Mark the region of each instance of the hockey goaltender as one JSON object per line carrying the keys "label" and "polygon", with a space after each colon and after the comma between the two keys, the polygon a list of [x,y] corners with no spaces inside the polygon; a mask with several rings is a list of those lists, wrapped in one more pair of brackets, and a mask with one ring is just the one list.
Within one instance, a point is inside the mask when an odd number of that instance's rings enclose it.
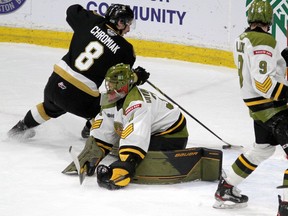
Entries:
{"label": "hockey goaltender", "polygon": [[[178,106],[173,105],[167,101],[160,98],[155,94],[135,85],[135,79],[133,71],[128,64],[118,64],[108,69],[105,79],[105,84],[107,92],[101,94],[101,111],[95,118],[90,132],[90,136],[87,140],[84,148],[77,158],[75,155],[72,163],[62,171],[68,174],[78,171],[81,184],[85,175],[92,176],[96,172],[98,185],[111,190],[122,188],[128,185],[130,182],[142,184],[164,184],[184,182],[196,180],[200,180],[213,181],[219,179],[222,162],[222,151],[205,148],[186,148],[188,137],[186,121]],[[112,152],[113,148],[117,150],[117,157],[116,161],[109,165],[99,164],[101,160]]]}

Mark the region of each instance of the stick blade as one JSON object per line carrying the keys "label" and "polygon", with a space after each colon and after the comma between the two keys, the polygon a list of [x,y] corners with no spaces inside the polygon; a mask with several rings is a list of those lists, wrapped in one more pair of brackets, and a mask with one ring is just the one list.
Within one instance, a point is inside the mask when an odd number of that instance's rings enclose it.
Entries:
{"label": "stick blade", "polygon": [[76,167],[79,178],[80,184],[81,186],[86,176],[86,169],[84,168],[82,168],[81,169],[79,160],[75,152],[72,148],[72,146],[70,146],[69,151],[71,157]]}
{"label": "stick blade", "polygon": [[239,145],[226,144],[222,146],[222,149],[239,149],[237,150],[242,149],[245,147],[241,145]]}

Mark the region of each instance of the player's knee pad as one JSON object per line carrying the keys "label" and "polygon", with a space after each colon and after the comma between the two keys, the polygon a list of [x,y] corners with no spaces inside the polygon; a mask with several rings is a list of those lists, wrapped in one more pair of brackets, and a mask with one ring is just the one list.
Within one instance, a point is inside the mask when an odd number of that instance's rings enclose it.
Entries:
{"label": "player's knee pad", "polygon": [[254,143],[253,147],[245,153],[244,154],[245,157],[252,163],[256,165],[258,165],[263,161],[267,159],[275,153],[276,147],[269,144],[260,144]]}

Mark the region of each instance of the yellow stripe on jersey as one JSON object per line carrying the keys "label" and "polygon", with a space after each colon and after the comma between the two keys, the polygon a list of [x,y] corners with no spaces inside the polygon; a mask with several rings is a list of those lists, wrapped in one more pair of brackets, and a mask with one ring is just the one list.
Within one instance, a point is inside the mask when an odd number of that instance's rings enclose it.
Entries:
{"label": "yellow stripe on jersey", "polygon": [[96,129],[100,128],[101,125],[103,121],[103,119],[99,119],[95,121],[92,123],[92,129]]}
{"label": "yellow stripe on jersey", "polygon": [[267,93],[271,87],[272,85],[272,81],[270,77],[267,77],[265,81],[262,83],[259,82],[255,80],[255,84],[257,89],[262,92],[265,93]]}
{"label": "yellow stripe on jersey", "polygon": [[37,108],[37,110],[41,117],[46,121],[50,119],[51,117],[47,115],[44,109],[43,103],[41,103],[36,106]]}
{"label": "yellow stripe on jersey", "polygon": [[245,101],[244,99],[245,104],[249,107],[249,106],[253,106],[267,103],[274,101],[271,99],[261,99],[263,100],[258,100],[249,102],[245,102]]}
{"label": "yellow stripe on jersey", "polygon": [[57,65],[54,65],[54,72],[56,73],[64,79],[82,91],[94,97],[99,97],[99,91],[94,91],[86,85],[79,80],[77,79]]}
{"label": "yellow stripe on jersey", "polygon": [[121,135],[121,139],[124,139],[131,134],[134,130],[133,124],[129,124],[122,132]]}
{"label": "yellow stripe on jersey", "polygon": [[168,130],[165,131],[160,133],[159,135],[169,134],[170,133],[176,129],[180,126],[181,126],[183,122],[185,119],[184,115],[181,114],[181,118],[180,121],[178,121],[177,125],[176,125]]}
{"label": "yellow stripe on jersey", "polygon": [[274,97],[276,101],[277,100],[278,100],[279,97],[282,91],[283,87],[283,83],[280,83],[280,84]]}

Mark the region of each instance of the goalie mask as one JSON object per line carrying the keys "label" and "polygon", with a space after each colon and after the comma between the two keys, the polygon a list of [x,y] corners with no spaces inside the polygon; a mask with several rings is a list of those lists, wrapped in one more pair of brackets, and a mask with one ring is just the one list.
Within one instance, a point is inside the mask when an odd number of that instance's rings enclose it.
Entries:
{"label": "goalie mask", "polygon": [[105,77],[105,85],[107,92],[101,94],[101,100],[100,104],[102,105],[106,105],[117,102],[120,99],[125,97],[133,86],[134,84],[134,76],[132,70],[131,70],[129,65],[121,63],[111,67],[108,70]]}

